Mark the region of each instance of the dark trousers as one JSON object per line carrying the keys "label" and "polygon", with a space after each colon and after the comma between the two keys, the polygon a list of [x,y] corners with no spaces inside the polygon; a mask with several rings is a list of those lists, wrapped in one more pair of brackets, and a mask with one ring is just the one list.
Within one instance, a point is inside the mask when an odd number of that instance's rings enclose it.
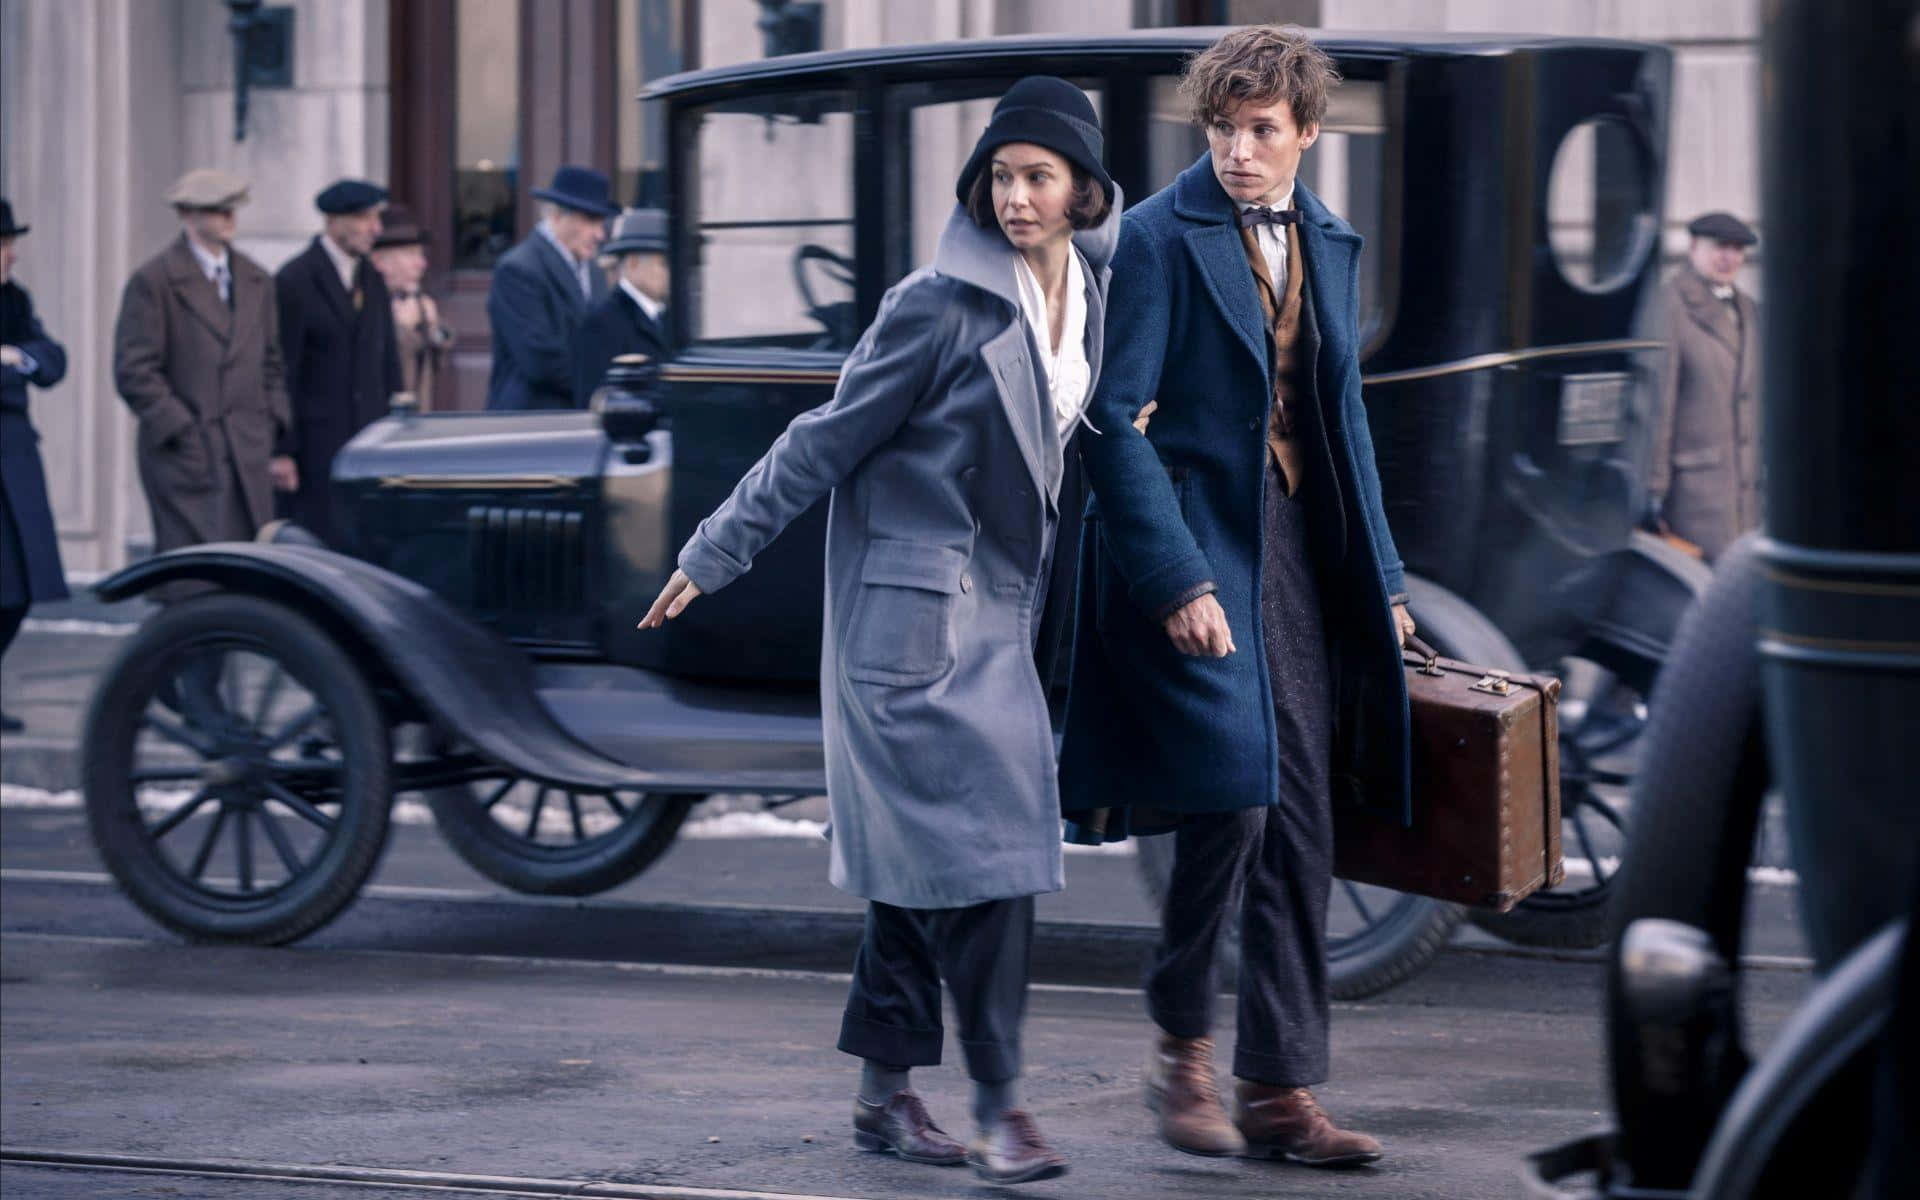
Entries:
{"label": "dark trousers", "polygon": [[1185,815],[1175,832],[1175,863],[1163,910],[1160,941],[1150,965],[1145,994],[1151,1017],[1166,1033],[1183,1037],[1205,1036],[1211,1030],[1217,943],[1229,915],[1239,906],[1242,936],[1234,1075],[1278,1086],[1309,1086],[1328,1076],[1328,1007],[1325,935],[1333,856],[1330,788],[1332,695],[1323,623],[1302,498],[1288,498],[1270,461],[1261,558],[1263,645],[1275,708],[1279,765],[1279,791],[1270,807]]}
{"label": "dark trousers", "polygon": [[870,901],[862,944],[857,954],[838,1047],[849,1054],[898,1067],[938,1065],[944,1042],[940,985],[943,978],[957,1013],[959,1038],[970,1078],[985,1083],[1003,1082],[1020,1076],[1020,1035],[1028,985],[1034,912],[1032,896],[948,909],[907,909]]}
{"label": "dark trousers", "polygon": [[24,604],[16,607],[0,607],[0,657],[9,648],[28,614],[29,606]]}

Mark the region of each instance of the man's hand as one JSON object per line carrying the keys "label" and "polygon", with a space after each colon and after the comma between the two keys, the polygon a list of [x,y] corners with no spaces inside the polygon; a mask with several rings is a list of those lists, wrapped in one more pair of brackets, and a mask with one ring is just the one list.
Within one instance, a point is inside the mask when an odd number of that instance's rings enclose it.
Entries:
{"label": "man's hand", "polygon": [[676,569],[642,621],[638,623],[637,628],[644,629],[661,628],[667,620],[678,617],[694,599],[703,594],[684,572]]}
{"label": "man's hand", "polygon": [[1407,605],[1393,605],[1393,610],[1400,647],[1404,649],[1408,640],[1416,631],[1415,622],[1411,616]]}
{"label": "man's hand", "polygon": [[289,456],[281,455],[270,459],[269,468],[273,488],[278,491],[290,493],[299,490],[299,473],[295,460]]}
{"label": "man's hand", "polygon": [[0,365],[16,368],[20,367],[24,361],[23,352],[13,345],[0,345]]}
{"label": "man's hand", "polygon": [[1165,619],[1164,626],[1176,649],[1187,655],[1219,658],[1232,654],[1235,650],[1227,618],[1215,595],[1210,592],[1190,602]]}

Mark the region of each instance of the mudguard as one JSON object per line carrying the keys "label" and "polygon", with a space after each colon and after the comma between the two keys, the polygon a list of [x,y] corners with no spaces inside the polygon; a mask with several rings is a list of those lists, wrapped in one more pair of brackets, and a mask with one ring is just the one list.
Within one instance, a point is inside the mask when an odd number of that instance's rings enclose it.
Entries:
{"label": "mudguard", "polygon": [[347,642],[344,652],[372,658],[392,681],[437,722],[471,742],[479,752],[516,773],[545,784],[579,790],[630,789],[654,792],[704,792],[712,789],[712,774],[642,769],[616,761],[581,744],[559,724],[537,695],[533,667],[526,655],[502,637],[474,623],[434,593],[412,581],[362,561],[314,545],[237,543],[208,544],[161,554],[120,571],[99,584],[96,591],[109,602],[133,597],[168,582],[191,580],[273,600],[311,617]]}

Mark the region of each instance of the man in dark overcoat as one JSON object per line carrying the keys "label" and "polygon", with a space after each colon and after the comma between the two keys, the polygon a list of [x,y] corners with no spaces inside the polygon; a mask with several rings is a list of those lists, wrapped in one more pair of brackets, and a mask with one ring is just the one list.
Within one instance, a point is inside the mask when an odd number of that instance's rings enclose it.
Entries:
{"label": "man in dark overcoat", "polygon": [[669,278],[667,263],[667,217],[658,209],[630,209],[623,213],[602,253],[616,257],[616,285],[589,310],[574,337],[574,405],[585,409],[615,357],[640,353],[656,363],[665,358],[668,348],[666,312]]}
{"label": "man in dark overcoat", "polygon": [[1760,380],[1760,332],[1756,301],[1737,287],[1737,277],[1758,237],[1751,228],[1727,212],[1704,213],[1689,224],[1689,259],[1661,288],[1660,297],[1667,351],[1663,362],[1660,406],[1656,414],[1649,488],[1655,527],[1693,543],[1712,562],[1741,534],[1761,525]]}
{"label": "man in dark overcoat", "polygon": [[324,218],[324,229],[303,252],[287,262],[276,275],[281,337],[293,422],[278,450],[297,464],[299,488],[283,501],[282,513],[332,546],[338,541],[330,485],[332,458],[363,428],[387,413],[391,394],[404,390],[388,288],[368,257],[382,230],[381,211],[389,194],[383,188],[362,180],[340,180],[318,193],[314,202]]}
{"label": "man in dark overcoat", "polygon": [[608,283],[595,261],[605,238],[605,221],[620,211],[612,202],[608,176],[590,168],[572,165],[559,167],[549,187],[532,192],[539,204],[540,219],[534,230],[495,264],[486,307],[492,330],[492,363],[487,408],[492,409],[570,408],[574,406],[574,334],[588,310],[608,293]]}
{"label": "man in dark overcoat", "polygon": [[[289,423],[274,284],[266,269],[231,247],[236,228],[235,210],[247,200],[247,181],[221,169],[198,169],[185,174],[167,195],[183,225],[181,237],[135,271],[125,288],[114,331],[114,374],[117,391],[138,419],[136,449],[141,480],[151,507],[157,552],[210,541],[249,540],[273,517],[272,492],[297,486],[293,461],[273,454]],[[184,596],[189,588],[170,589],[168,599]]]}
{"label": "man in dark overcoat", "polygon": [[[53,388],[66,374],[66,355],[63,346],[48,335],[34,312],[30,297],[13,277],[17,241],[30,227],[16,224],[10,202],[0,197],[0,656],[12,642],[32,604],[61,600],[68,595],[37,437],[30,420],[28,387]],[[0,712],[0,731],[18,732],[24,725],[16,718]]]}
{"label": "man in dark overcoat", "polygon": [[[1330,60],[1296,28],[1253,27],[1232,32],[1194,59],[1181,86],[1192,116],[1206,131],[1210,152],[1124,218],[1107,325],[1108,361],[1080,445],[1092,494],[1085,523],[1080,617],[1061,770],[1063,807],[1082,841],[1172,830],[1175,861],[1145,992],[1158,1031],[1144,1078],[1163,1138],[1188,1153],[1283,1158],[1319,1166],[1371,1161],[1381,1154],[1375,1139],[1335,1127],[1307,1089],[1328,1077],[1328,1004],[1324,925],[1331,882],[1333,796],[1362,800],[1400,816],[1408,800],[1408,705],[1399,648],[1407,620],[1402,565],[1385,520],[1358,372],[1356,266],[1361,240],[1294,176],[1338,81]],[[1215,942],[1241,893],[1243,951],[1231,1119],[1216,1088],[1210,1036]]]}

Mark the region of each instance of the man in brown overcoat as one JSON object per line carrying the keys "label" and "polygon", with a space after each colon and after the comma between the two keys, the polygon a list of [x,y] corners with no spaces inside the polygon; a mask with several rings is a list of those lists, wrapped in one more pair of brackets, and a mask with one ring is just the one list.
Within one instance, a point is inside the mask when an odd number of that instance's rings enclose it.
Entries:
{"label": "man in brown overcoat", "polygon": [[1662,316],[1667,349],[1660,407],[1656,414],[1649,486],[1655,525],[1698,546],[1708,561],[1714,560],[1737,536],[1760,525],[1760,331],[1755,301],[1736,287],[1735,280],[1757,238],[1751,228],[1728,213],[1703,214],[1687,226],[1692,238],[1687,262],[1661,288]]}
{"label": "man in brown overcoat", "polygon": [[229,172],[206,169],[187,172],[166,196],[184,226],[180,237],[136,271],[126,285],[114,333],[115,387],[138,419],[137,458],[142,483],[150,504],[157,552],[210,541],[249,540],[272,518],[272,491],[297,487],[292,461],[273,457],[274,446],[289,424],[273,276],[232,247],[236,208],[247,200],[247,181]]}

